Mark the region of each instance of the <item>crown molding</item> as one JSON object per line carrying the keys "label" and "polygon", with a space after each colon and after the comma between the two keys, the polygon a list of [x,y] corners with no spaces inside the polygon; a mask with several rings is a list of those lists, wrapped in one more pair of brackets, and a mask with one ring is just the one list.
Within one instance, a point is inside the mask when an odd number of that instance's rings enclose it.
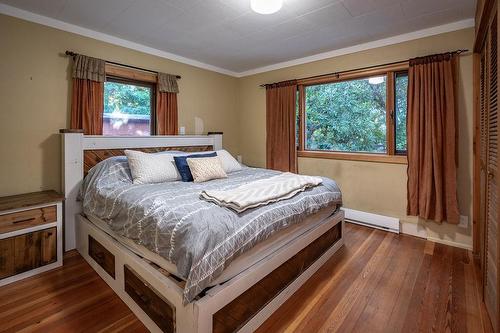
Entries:
{"label": "crown molding", "polygon": [[291,60],[236,73],[238,77],[243,77],[271,71],[312,62],[340,56],[376,48],[400,43],[413,40],[449,32],[469,28],[474,26],[474,19],[468,19],[464,20],[433,27],[382,39],[331,51]]}
{"label": "crown molding", "polygon": [[148,54],[175,61],[203,69],[231,76],[236,77],[238,73],[233,71],[208,64],[192,59],[167,52],[147,46],[114,36],[89,29],[52,18],[24,10],[15,7],[0,3],[0,14],[11,16],[28,21],[87,37],[112,44],[138,51]]}
{"label": "crown molding", "polygon": [[134,50],[203,69],[239,78],[298,65],[367,50],[400,43],[426,37],[458,30],[469,28],[474,26],[474,19],[468,19],[416,31],[340,49],[330,51],[261,67],[241,72],[237,72],[205,63],[175,54],[157,49],[117,37],[72,24],[66,22],[0,3],[0,14],[11,16],[25,20],[94,39]]}

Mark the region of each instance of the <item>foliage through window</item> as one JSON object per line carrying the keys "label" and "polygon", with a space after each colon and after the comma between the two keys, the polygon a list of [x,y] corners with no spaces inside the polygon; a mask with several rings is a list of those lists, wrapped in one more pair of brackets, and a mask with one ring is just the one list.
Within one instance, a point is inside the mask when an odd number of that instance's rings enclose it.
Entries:
{"label": "foliage through window", "polygon": [[386,153],[386,76],[379,76],[367,79],[351,80],[305,87],[305,150],[320,150]]}
{"label": "foliage through window", "polygon": [[103,126],[103,135],[118,135],[147,136],[153,134],[151,130],[154,100],[154,86],[146,83],[136,82],[130,82],[118,79],[108,78],[104,85],[104,103]]}
{"label": "foliage through window", "polygon": [[385,155],[406,154],[406,110],[408,79],[407,72],[392,72],[388,71],[370,75],[345,79],[341,78],[325,82],[309,82],[299,87],[299,94],[303,94],[303,120],[301,126],[304,141],[298,145],[304,151],[324,151],[350,153],[367,153]]}
{"label": "foliage through window", "polygon": [[396,73],[395,84],[395,127],[394,125],[395,132],[396,154],[406,154],[407,146],[406,122],[407,108],[408,73],[407,72]]}

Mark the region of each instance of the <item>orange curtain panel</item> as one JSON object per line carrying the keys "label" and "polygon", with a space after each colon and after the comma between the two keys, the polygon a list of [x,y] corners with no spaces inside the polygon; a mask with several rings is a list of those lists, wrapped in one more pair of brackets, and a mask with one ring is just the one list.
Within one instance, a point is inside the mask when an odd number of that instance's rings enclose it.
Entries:
{"label": "orange curtain panel", "polygon": [[297,83],[293,80],[269,85],[266,86],[266,129],[267,133],[266,142],[266,160],[267,168],[282,171],[297,172],[297,159],[296,140],[295,136],[296,130],[295,128]]}
{"label": "orange curtain panel", "polygon": [[157,135],[178,135],[178,116],[177,93],[179,92],[176,75],[158,73],[158,85],[156,117]]}
{"label": "orange curtain panel", "polygon": [[83,129],[85,134],[90,135],[102,135],[103,123],[103,97],[105,74],[105,61],[100,59],[93,58],[81,55],[77,55],[74,59],[72,75],[72,93],[70,129]]}
{"label": "orange curtain panel", "polygon": [[456,140],[457,136],[456,89],[458,56],[455,52],[418,58],[410,60],[409,77],[407,126],[408,153],[407,213],[424,219],[455,224],[459,223],[459,213],[457,199]]}

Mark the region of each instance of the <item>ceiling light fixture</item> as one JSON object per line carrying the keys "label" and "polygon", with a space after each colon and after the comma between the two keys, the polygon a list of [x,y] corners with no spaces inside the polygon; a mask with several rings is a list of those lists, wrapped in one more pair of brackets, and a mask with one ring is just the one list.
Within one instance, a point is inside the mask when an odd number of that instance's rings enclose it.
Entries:
{"label": "ceiling light fixture", "polygon": [[283,4],[283,0],[250,0],[251,8],[251,9],[257,13],[262,14],[272,14],[280,10]]}

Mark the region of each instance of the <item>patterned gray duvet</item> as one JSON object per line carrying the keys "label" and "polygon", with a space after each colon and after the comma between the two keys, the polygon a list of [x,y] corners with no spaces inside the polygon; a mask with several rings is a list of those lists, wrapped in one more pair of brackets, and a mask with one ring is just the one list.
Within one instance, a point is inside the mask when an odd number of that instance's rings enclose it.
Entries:
{"label": "patterned gray duvet", "polygon": [[115,233],[130,239],[165,258],[176,265],[178,272],[186,281],[184,293],[184,303],[191,302],[211,281],[219,276],[227,265],[236,257],[277,232],[301,221],[306,217],[326,207],[334,208],[341,205],[341,192],[334,181],[324,178],[322,184],[298,194],[291,198],[264,206],[248,210],[239,214],[231,210],[200,199],[201,190],[218,190],[231,189],[246,183],[275,176],[280,172],[265,169],[247,168],[229,174],[228,178],[201,183],[169,182],[165,183],[136,185],[132,184],[132,179],[126,157],[113,157],[100,163],[90,170],[82,185],[80,196],[83,201],[83,212],[97,217],[105,221]]}

